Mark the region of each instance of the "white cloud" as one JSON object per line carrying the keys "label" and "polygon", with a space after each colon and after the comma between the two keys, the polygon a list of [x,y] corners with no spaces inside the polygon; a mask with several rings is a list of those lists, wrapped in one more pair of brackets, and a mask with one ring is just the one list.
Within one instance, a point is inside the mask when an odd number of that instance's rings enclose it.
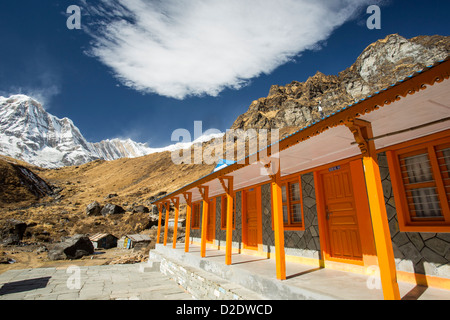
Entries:
{"label": "white cloud", "polygon": [[334,29],[351,19],[358,10],[377,1],[373,0],[203,0],[100,0],[96,5],[81,0],[88,16],[89,26],[83,27],[93,39],[89,53],[111,68],[118,79],[125,85],[144,93],[155,93],[164,96],[182,99],[188,96],[217,95],[226,88],[239,88],[247,84],[251,79],[263,74],[269,74],[275,69],[291,60],[305,50],[313,48],[319,42],[326,40]]}

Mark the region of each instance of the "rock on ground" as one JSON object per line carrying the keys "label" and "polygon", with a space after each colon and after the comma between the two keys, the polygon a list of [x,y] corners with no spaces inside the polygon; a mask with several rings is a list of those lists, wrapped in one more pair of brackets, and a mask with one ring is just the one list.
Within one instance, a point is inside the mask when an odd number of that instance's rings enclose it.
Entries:
{"label": "rock on ground", "polygon": [[48,255],[48,259],[53,260],[79,259],[85,256],[93,254],[95,250],[93,245],[87,236],[81,235],[77,235],[68,239],[63,242],[59,243],[49,250]]}
{"label": "rock on ground", "polygon": [[101,211],[101,214],[104,216],[112,215],[116,214],[120,214],[125,213],[125,210],[121,207],[117,205],[111,204],[106,204]]}
{"label": "rock on ground", "polygon": [[100,204],[96,201],[87,206],[86,211],[86,215],[91,216],[97,216],[101,215],[101,212],[102,208]]}

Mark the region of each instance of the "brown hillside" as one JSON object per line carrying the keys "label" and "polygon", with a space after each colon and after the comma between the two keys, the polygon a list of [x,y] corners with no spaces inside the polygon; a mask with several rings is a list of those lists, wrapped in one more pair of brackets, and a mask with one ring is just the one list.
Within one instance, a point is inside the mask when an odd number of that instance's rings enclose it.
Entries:
{"label": "brown hillside", "polygon": [[35,202],[42,198],[43,198],[52,194],[52,189],[45,181],[40,178],[31,170],[27,164],[23,163],[20,164],[7,161],[0,159],[0,207],[7,206],[27,205]]}
{"label": "brown hillside", "polygon": [[150,205],[149,198],[161,192],[171,192],[211,172],[214,166],[202,165],[173,165],[170,152],[164,152],[133,159],[121,159],[113,161],[95,161],[81,166],[64,168],[53,170],[43,170],[39,173],[43,178],[51,183],[64,188],[61,193],[66,201],[70,199],[70,203],[76,203],[80,206],[84,206],[94,201],[105,202],[104,197],[111,193],[119,196],[114,198],[115,202],[132,204],[138,203]]}

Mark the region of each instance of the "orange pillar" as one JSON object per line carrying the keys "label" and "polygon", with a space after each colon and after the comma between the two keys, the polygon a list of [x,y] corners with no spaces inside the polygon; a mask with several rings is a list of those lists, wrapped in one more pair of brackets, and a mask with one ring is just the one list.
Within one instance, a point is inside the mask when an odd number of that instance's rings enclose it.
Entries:
{"label": "orange pillar", "polygon": [[165,221],[164,238],[164,246],[167,246],[168,228],[169,220],[170,204],[168,201],[166,204],[166,216]]}
{"label": "orange pillar", "polygon": [[375,144],[373,140],[373,132],[371,123],[358,119],[347,121],[346,125],[353,134],[356,142],[361,151],[363,158],[364,172],[368,197],[374,237],[384,298],[387,300],[400,300],[400,294],[397,280],[396,269],[391,237],[389,229],[388,220],[383,191]]}
{"label": "orange pillar", "polygon": [[162,206],[160,203],[158,206],[159,218],[158,223],[157,240],[157,244],[161,243],[160,242],[161,227],[162,223]]}
{"label": "orange pillar", "polygon": [[394,256],[388,222],[379,168],[377,161],[369,156],[363,158],[368,197],[376,247],[384,298],[387,300],[400,300],[400,295],[397,281],[395,261]]}
{"label": "orange pillar", "polygon": [[273,176],[271,185],[272,195],[273,212],[274,226],[275,246],[276,264],[276,272],[278,280],[286,280],[286,265],[285,260],[284,237],[284,224],[283,220],[282,197],[282,190],[280,184],[280,173],[278,169],[278,173]]}
{"label": "orange pillar", "polygon": [[202,258],[206,257],[206,241],[207,227],[207,223],[209,208],[209,197],[208,193],[209,189],[206,185],[206,187],[199,187],[199,189],[202,195],[203,201],[202,200],[203,205],[202,218],[201,241],[201,256]]}
{"label": "orange pillar", "polygon": [[187,207],[186,208],[186,221],[185,240],[185,252],[188,253],[190,249],[190,233],[191,223],[192,203],[192,193],[185,193],[184,195],[186,202]]}
{"label": "orange pillar", "polygon": [[[233,182],[234,180],[232,176],[228,177],[223,177],[219,178],[223,188],[226,193],[227,197],[226,199],[227,203],[226,222],[226,265],[232,265],[232,241],[233,219],[233,209],[234,205],[233,196]],[[228,184],[225,183],[225,180],[227,180]]]}
{"label": "orange pillar", "polygon": [[173,249],[176,249],[177,241],[177,230],[178,226],[179,210],[179,198],[175,198],[171,200],[173,201],[175,208],[175,219],[174,223],[173,240]]}
{"label": "orange pillar", "polygon": [[233,199],[232,194],[228,193],[227,196],[227,218],[226,239],[226,265],[231,265],[232,263],[232,242],[233,220],[233,211],[234,203]]}

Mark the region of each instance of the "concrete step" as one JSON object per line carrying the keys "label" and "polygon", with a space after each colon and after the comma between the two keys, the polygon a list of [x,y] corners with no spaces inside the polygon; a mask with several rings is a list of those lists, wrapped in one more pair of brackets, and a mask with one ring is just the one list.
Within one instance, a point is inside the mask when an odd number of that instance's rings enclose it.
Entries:
{"label": "concrete step", "polygon": [[157,252],[151,252],[150,256],[160,262],[160,267],[161,273],[175,281],[194,297],[198,300],[267,300],[269,299],[239,284],[229,281],[218,276],[213,273],[197,268],[167,256],[163,253]]}
{"label": "concrete step", "polygon": [[152,272],[160,272],[161,264],[161,260],[149,259],[148,262],[147,262],[140,264],[139,269],[139,270],[141,273]]}

